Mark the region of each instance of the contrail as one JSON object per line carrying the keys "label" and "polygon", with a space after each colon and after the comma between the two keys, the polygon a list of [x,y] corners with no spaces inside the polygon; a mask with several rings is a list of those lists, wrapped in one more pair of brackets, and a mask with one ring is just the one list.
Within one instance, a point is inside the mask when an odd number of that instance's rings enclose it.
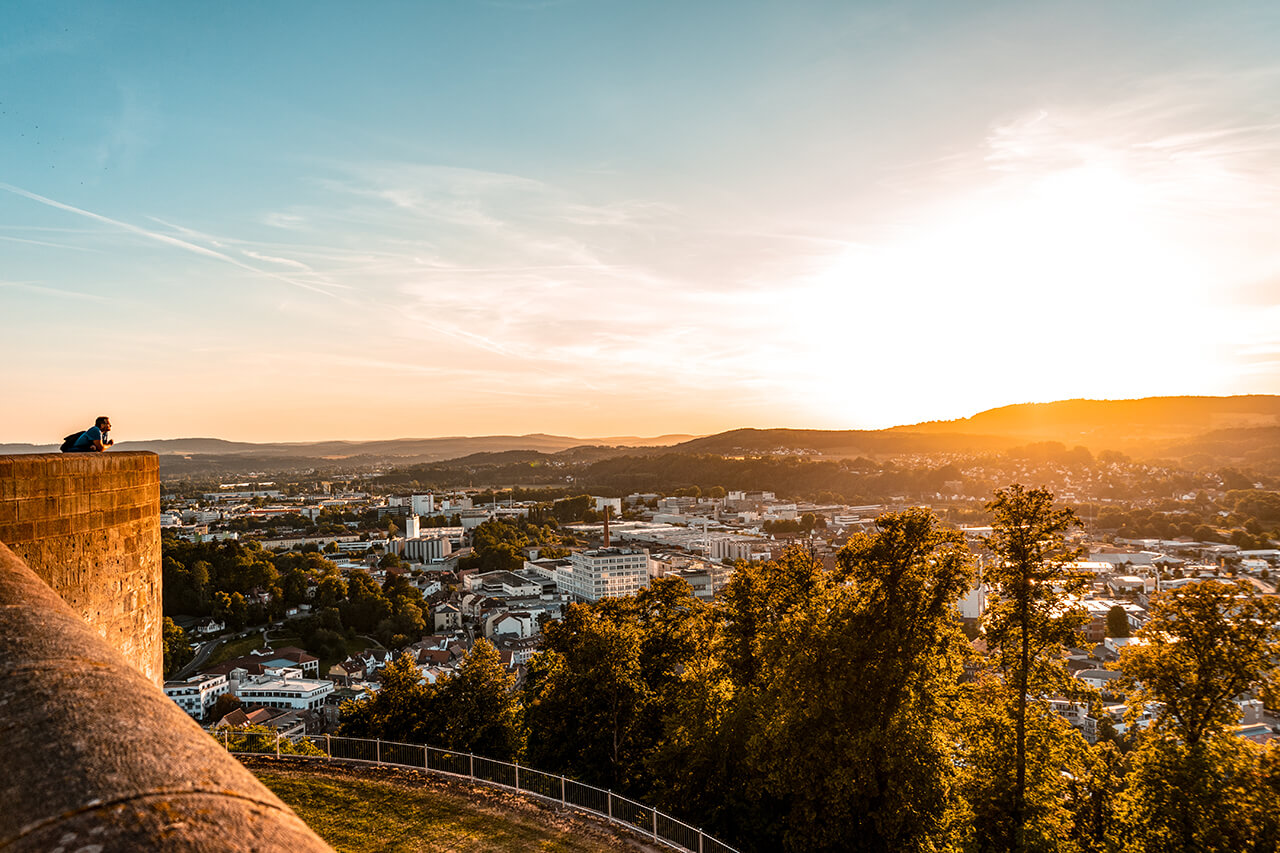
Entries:
{"label": "contrail", "polygon": [[332,297],[333,294],[325,290],[280,274],[263,270],[244,263],[228,255],[167,235],[155,232],[51,199],[5,183],[0,183],[0,189],[45,205],[79,215],[190,252],[219,260],[249,272],[278,280],[306,290]]}

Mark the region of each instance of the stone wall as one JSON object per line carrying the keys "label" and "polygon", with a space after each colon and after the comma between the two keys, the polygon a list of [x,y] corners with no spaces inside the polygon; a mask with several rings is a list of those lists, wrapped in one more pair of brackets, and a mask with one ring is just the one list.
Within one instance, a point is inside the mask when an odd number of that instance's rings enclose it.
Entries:
{"label": "stone wall", "polygon": [[0,455],[0,541],[7,545],[81,617],[152,682],[160,684],[163,676],[161,573],[158,458],[154,453],[110,451],[103,453]]}
{"label": "stone wall", "polygon": [[0,847],[6,853],[151,851],[317,853],[330,850],[300,819],[207,734],[148,678],[108,644],[9,549],[0,544],[0,743],[5,749],[6,769],[0,776]]}

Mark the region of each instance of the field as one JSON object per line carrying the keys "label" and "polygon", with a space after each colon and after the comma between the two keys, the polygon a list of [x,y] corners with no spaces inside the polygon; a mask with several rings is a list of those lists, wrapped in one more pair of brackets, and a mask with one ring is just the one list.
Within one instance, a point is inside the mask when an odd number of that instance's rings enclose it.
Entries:
{"label": "field", "polygon": [[604,853],[608,851],[656,851],[660,849],[588,817],[542,805],[527,798],[482,786],[476,786],[389,768],[349,768],[336,765],[249,759],[246,763],[254,774],[297,812],[307,824],[338,851],[353,853],[505,853],[509,851],[545,851],[549,853]]}

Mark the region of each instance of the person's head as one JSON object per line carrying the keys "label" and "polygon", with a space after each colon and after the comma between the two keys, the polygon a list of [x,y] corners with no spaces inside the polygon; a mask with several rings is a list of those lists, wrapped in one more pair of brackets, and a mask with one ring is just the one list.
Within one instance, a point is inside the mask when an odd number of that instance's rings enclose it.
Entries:
{"label": "person's head", "polygon": [[105,431],[110,430],[111,426],[109,416],[99,416],[95,422],[95,426],[101,430]]}

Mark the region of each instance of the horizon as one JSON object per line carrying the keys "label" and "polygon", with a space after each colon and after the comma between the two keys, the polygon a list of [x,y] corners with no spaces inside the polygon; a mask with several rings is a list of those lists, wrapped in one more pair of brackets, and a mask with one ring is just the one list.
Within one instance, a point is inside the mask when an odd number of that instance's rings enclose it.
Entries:
{"label": "horizon", "polygon": [[[736,426],[710,433],[697,433],[675,430],[669,430],[650,434],[578,435],[537,430],[530,432],[458,433],[434,435],[401,435],[371,438],[332,436],[310,440],[291,438],[230,438],[214,435],[197,435],[139,438],[120,438],[116,444],[189,441],[221,441],[230,443],[271,445],[288,444],[306,445],[332,442],[357,444],[382,442],[467,440],[489,438],[565,438],[586,441],[615,441],[636,440],[647,443],[662,438],[676,438],[681,442],[739,430],[769,431],[782,430],[817,432],[867,431],[874,432],[945,423],[965,421],[988,413],[1028,406],[1045,406],[1072,403],[1115,403],[1160,400],[1217,400],[1280,396],[1265,394],[1244,394],[1240,395],[1164,395],[1156,397],[1109,399],[1103,398],[1076,398],[1039,402],[1007,403],[954,418],[930,419],[907,423],[890,424],[882,427],[826,430],[822,428],[802,426]],[[59,441],[0,441],[0,447],[15,445],[58,446]],[[113,428],[112,436],[120,431]]]}
{"label": "horizon", "polygon": [[979,8],[921,0],[891,7],[821,0],[630,5],[612,0],[501,0],[359,8],[337,3],[200,7],[22,0],[0,12],[0,65],[17,85],[0,104],[0,318],[0,395],[9,403],[0,442],[46,445],[110,412],[120,434],[194,435],[266,443],[543,433],[571,437],[706,435],[780,420],[800,429],[875,429],[957,419],[1019,402],[1280,393],[1280,117],[1280,8],[1259,1],[1135,6],[996,2]]}

